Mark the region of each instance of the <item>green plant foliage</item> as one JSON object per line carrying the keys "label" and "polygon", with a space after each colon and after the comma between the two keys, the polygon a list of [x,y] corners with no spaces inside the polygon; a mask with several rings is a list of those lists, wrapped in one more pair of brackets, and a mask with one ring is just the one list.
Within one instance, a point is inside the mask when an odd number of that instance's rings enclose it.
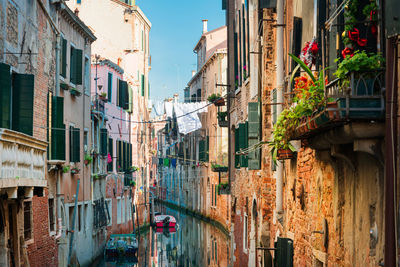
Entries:
{"label": "green plant foliage", "polygon": [[[339,63],[337,71],[334,74],[336,77],[342,80],[347,80],[349,72],[356,71],[354,72],[361,71],[367,71],[379,69],[382,64],[383,64],[384,60],[381,54],[374,54],[372,53],[368,54],[364,51],[355,51],[353,58],[349,55]],[[340,61],[336,58],[336,62]]]}
{"label": "green plant foliage", "polygon": [[[313,74],[309,67],[299,58],[294,55],[289,53],[289,55],[295,62],[299,64],[302,69],[309,75],[310,79],[314,80],[312,81],[315,82],[316,82],[316,79]],[[297,71],[297,68],[294,69]]]}
{"label": "green plant foliage", "polygon": [[229,188],[229,183],[221,183],[217,185],[217,189],[215,190],[217,190],[217,194],[219,194],[220,190],[225,190]]}
{"label": "green plant foliage", "polygon": [[90,164],[91,164],[93,160],[94,159],[90,156],[91,155],[87,153],[86,155],[85,153],[84,160],[89,162],[87,163]]}
{"label": "green plant foliage", "polygon": [[227,116],[227,112],[219,112],[217,113],[218,119],[218,120],[225,121],[225,120]]}
{"label": "green plant foliage", "polygon": [[70,166],[69,165],[65,165],[65,167],[64,165],[62,169],[63,173],[66,173],[70,171]]}
{"label": "green plant foliage", "polygon": [[216,94],[214,93],[210,95],[207,99],[209,102],[213,103],[217,100],[221,98],[221,95],[220,94]]}

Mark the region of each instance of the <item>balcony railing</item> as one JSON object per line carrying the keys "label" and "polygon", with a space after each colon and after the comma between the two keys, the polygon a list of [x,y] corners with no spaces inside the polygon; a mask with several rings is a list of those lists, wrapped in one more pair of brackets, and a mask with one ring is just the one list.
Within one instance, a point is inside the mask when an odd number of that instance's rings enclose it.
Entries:
{"label": "balcony railing", "polygon": [[315,112],[312,117],[304,118],[301,124],[296,129],[294,139],[300,139],[316,133],[327,128],[331,128],[340,125],[347,121],[379,121],[384,119],[385,111],[384,86],[384,69],[372,72],[355,72],[349,73],[349,81],[345,82],[339,79],[334,80],[326,86],[326,97],[332,100],[325,109]]}
{"label": "balcony railing", "polygon": [[45,179],[46,167],[46,155],[47,143],[27,135],[10,130],[1,128],[0,131],[0,188],[32,187],[43,187],[47,186],[47,180]]}
{"label": "balcony railing", "polygon": [[328,84],[326,88],[327,97],[334,98],[338,105],[337,110],[339,111],[338,115],[343,119],[383,119],[385,107],[384,104],[384,71],[382,70],[371,72],[351,72],[349,75],[349,86],[344,85],[341,80],[337,79]]}

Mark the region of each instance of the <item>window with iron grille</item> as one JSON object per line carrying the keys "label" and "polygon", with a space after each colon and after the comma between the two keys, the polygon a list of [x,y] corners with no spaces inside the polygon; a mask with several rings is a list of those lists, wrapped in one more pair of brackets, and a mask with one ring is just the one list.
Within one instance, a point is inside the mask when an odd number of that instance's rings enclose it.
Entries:
{"label": "window with iron grille", "polygon": [[24,239],[27,240],[31,239],[32,237],[32,202],[29,201],[24,203]]}

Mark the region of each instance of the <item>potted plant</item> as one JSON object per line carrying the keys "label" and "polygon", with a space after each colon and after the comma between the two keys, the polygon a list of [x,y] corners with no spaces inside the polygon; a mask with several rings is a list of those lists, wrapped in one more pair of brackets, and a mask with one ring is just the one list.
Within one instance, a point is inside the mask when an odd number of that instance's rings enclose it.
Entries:
{"label": "potted plant", "polygon": [[62,168],[63,173],[68,173],[70,170],[70,166],[68,165],[64,165]]}
{"label": "potted plant", "polygon": [[70,90],[70,94],[73,96],[80,96],[81,94],[81,92],[74,87],[71,87]]}
{"label": "potted plant", "polygon": [[131,166],[129,167],[127,172],[129,173],[133,173],[139,170],[139,167],[135,166]]}
{"label": "potted plant", "polygon": [[136,182],[132,180],[130,182],[130,186],[135,187],[136,186]]}
{"label": "potted plant", "polygon": [[99,99],[100,99],[104,101],[108,100],[107,99],[107,93],[106,92],[102,92],[101,94],[100,92]]}
{"label": "potted plant", "polygon": [[79,173],[80,171],[81,170],[77,167],[73,167],[71,170],[71,174],[74,175]]}
{"label": "potted plant", "polygon": [[94,159],[90,156],[91,155],[87,153],[86,155],[85,153],[84,160],[84,164],[87,165],[91,164],[93,160]]}
{"label": "potted plant", "polygon": [[93,179],[99,179],[99,177],[100,177],[98,173],[96,173],[92,175]]}
{"label": "potted plant", "polygon": [[229,183],[219,183],[217,186],[217,191],[218,195],[224,194],[228,194],[229,192],[230,187]]}
{"label": "potted plant", "polygon": [[226,118],[228,114],[225,110],[225,112],[218,112],[217,115],[218,119],[218,123],[220,127],[228,127],[228,121],[226,121]]}
{"label": "potted plant", "polygon": [[225,101],[224,98],[222,98],[220,94],[216,94],[214,93],[210,95],[207,99],[210,103],[212,103],[216,106],[223,106],[225,105]]}
{"label": "potted plant", "polygon": [[212,162],[212,166],[211,167],[213,172],[226,172],[228,171],[228,167],[226,166],[221,165],[213,163]]}

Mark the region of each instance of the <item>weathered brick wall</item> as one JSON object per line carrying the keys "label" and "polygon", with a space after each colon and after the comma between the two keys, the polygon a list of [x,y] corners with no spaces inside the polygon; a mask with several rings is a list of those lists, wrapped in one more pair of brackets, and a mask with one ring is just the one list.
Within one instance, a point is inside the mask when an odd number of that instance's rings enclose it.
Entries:
{"label": "weathered brick wall", "polygon": [[34,243],[28,245],[27,249],[30,266],[37,267],[46,266],[57,266],[58,262],[58,246],[56,241],[53,236],[49,235],[50,231],[48,219],[49,218],[48,207],[48,194],[46,189],[43,197],[39,197],[35,196],[32,199],[33,232],[32,230]]}

